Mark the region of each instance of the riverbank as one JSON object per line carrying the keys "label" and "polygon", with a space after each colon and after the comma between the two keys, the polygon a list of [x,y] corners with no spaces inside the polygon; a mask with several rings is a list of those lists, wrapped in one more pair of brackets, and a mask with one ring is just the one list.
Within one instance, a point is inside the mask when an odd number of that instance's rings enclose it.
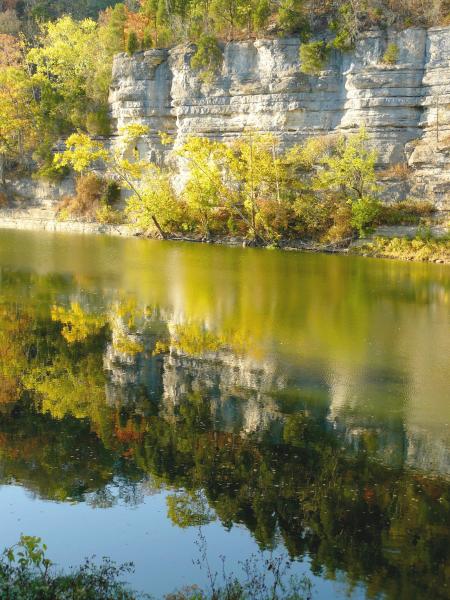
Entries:
{"label": "riverbank", "polygon": [[[384,226],[377,229],[371,238],[355,241],[347,240],[347,243],[328,244],[310,243],[299,239],[282,241],[276,245],[259,246],[269,248],[276,248],[286,251],[325,253],[354,254],[362,256],[424,262],[433,262],[443,264],[450,264],[450,242],[441,225],[434,227],[429,231],[431,239],[420,239],[416,237],[420,232],[418,227],[402,226],[388,227]],[[78,220],[58,220],[51,209],[39,207],[25,209],[5,208],[0,210],[0,229],[35,231],[128,237],[151,237],[129,224],[106,224],[97,222]],[[211,243],[239,247],[253,246],[251,242],[242,237],[236,236],[216,237],[206,241],[204,238],[191,236],[168,236],[169,240],[196,243]]]}
{"label": "riverbank", "polygon": [[369,257],[398,259],[403,260],[410,261],[431,262],[443,264],[450,264],[450,239],[422,239],[418,238],[412,239],[395,237],[393,238],[375,237],[373,241],[366,242],[360,245],[356,245],[350,249],[351,253]]}

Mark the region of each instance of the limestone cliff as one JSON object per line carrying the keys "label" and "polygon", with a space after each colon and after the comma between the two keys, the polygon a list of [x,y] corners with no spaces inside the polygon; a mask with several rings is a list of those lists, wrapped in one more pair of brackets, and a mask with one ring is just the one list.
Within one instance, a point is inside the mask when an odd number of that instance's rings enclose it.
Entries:
{"label": "limestone cliff", "polygon": [[[409,163],[410,173],[404,173],[401,181],[390,180],[390,194],[394,197],[404,196],[431,197],[442,210],[449,207],[450,185],[450,28],[414,29],[399,32],[387,31],[369,31],[361,38],[351,53],[334,52],[320,76],[308,76],[300,72],[298,38],[264,39],[230,43],[224,46],[222,70],[211,84],[205,84],[190,65],[195,46],[179,46],[169,50],[157,49],[139,53],[132,57],[122,54],[115,58],[110,99],[113,118],[118,129],[130,122],[140,122],[149,125],[151,132],[139,149],[155,160],[163,160],[169,150],[160,144],[157,131],[165,131],[174,135],[176,146],[190,133],[227,141],[247,127],[279,135],[284,145],[289,145],[313,134],[327,134],[337,131],[352,131],[364,123],[379,154],[380,169],[398,163]],[[395,43],[400,51],[395,65],[383,64],[382,57],[389,43]]]}

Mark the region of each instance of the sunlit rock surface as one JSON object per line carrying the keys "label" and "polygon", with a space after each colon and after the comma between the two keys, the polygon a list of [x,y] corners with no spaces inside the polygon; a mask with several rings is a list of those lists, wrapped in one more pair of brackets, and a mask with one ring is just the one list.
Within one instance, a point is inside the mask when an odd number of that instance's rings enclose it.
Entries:
{"label": "sunlit rock surface", "polygon": [[[378,152],[380,168],[407,161],[411,169],[411,176],[388,187],[392,198],[404,196],[431,197],[441,209],[448,208],[450,185],[450,27],[426,29],[414,28],[400,32],[372,31],[365,34],[351,53],[334,52],[321,76],[307,76],[300,71],[298,38],[267,39],[228,43],[223,50],[223,63],[217,78],[210,84],[204,84],[190,65],[195,46],[179,46],[170,50],[150,50],[131,57],[121,53],[115,60],[110,98],[112,114],[118,130],[131,121],[149,125],[150,133],[139,149],[153,160],[164,160],[171,148],[160,143],[158,131],[172,133],[176,147],[189,135],[199,135],[221,140],[230,140],[246,128],[278,134],[284,146],[299,142],[304,136],[329,134],[338,131],[352,131],[364,124]],[[396,65],[383,65],[382,58],[389,43],[398,45],[399,54]]]}

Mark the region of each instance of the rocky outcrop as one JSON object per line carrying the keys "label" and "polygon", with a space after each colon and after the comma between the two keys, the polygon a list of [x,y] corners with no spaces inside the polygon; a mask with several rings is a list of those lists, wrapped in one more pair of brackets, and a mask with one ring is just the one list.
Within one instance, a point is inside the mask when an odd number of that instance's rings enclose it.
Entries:
{"label": "rocky outcrop", "polygon": [[[212,83],[204,83],[190,65],[195,46],[179,46],[169,50],[150,50],[132,57],[122,54],[115,58],[110,99],[112,114],[118,130],[131,121],[149,125],[150,135],[140,142],[140,151],[154,160],[164,160],[170,149],[159,142],[158,131],[164,131],[173,135],[177,146],[190,134],[227,141],[247,128],[277,134],[286,147],[307,136],[328,134],[338,131],[353,131],[364,123],[378,152],[380,169],[407,163],[410,170],[403,168],[401,179],[387,178],[391,197],[410,195],[421,198],[431,197],[441,209],[448,208],[450,192],[450,28],[414,29],[399,32],[373,31],[365,33],[351,53],[334,52],[320,76],[308,76],[300,72],[298,38],[264,39],[229,43],[223,47],[223,61],[220,72]],[[383,55],[389,43],[398,45],[398,59],[395,65],[383,64]]]}

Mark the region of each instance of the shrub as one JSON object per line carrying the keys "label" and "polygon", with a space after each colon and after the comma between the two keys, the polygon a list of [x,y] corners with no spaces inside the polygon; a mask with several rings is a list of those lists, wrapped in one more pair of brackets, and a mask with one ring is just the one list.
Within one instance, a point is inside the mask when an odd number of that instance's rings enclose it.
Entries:
{"label": "shrub", "polygon": [[62,166],[54,164],[54,156],[52,143],[48,141],[43,141],[37,149],[33,156],[33,157],[38,163],[40,165],[36,173],[37,178],[41,178],[52,182],[56,182],[60,181],[69,175],[70,169],[66,166]]}
{"label": "shrub", "polygon": [[129,34],[128,36],[126,49],[128,56],[132,56],[138,51],[139,47],[139,43],[138,38],[136,32],[132,30]]}
{"label": "shrub", "polygon": [[46,180],[50,182],[60,182],[70,174],[70,169],[65,166],[56,166],[53,162],[49,163],[45,162],[39,169],[36,174],[37,177]]}
{"label": "shrub", "polygon": [[407,260],[418,260],[428,262],[439,262],[450,263],[450,243],[448,240],[432,239],[425,240],[419,239],[410,240],[405,238],[385,238],[377,237],[373,241],[362,246],[353,248],[351,252],[368,256],[387,258],[391,258]]}
{"label": "shrub", "polygon": [[394,43],[389,43],[391,44],[388,44],[387,48],[382,58],[382,61],[384,64],[393,65],[397,63],[399,55],[399,50],[398,46]]}
{"label": "shrub", "polygon": [[110,207],[110,206],[106,204],[102,204],[97,210],[95,215],[96,221],[102,224],[115,225],[119,225],[125,223],[125,218],[123,213]]}
{"label": "shrub", "polygon": [[324,237],[324,241],[336,243],[340,242],[347,241],[354,236],[354,231],[352,223],[352,211],[349,203],[340,203],[335,209],[332,214],[333,224]]}
{"label": "shrub", "polygon": [[39,538],[28,536],[22,536],[18,544],[5,550],[0,559],[0,597],[12,600],[64,600],[68,598],[75,600],[137,600],[140,596],[132,592],[119,580],[125,575],[132,571],[132,564],[117,566],[106,558],[99,566],[88,560],[80,567],[67,574],[60,573],[56,571],[53,564],[46,556],[46,547]]}
{"label": "shrub", "polygon": [[377,220],[377,218],[380,212],[380,203],[373,198],[363,197],[351,203],[351,217],[350,222],[352,226],[357,230],[360,237],[363,237],[372,231]]}
{"label": "shrub", "polygon": [[112,206],[117,203],[120,199],[121,195],[121,189],[119,185],[116,181],[112,180],[108,180],[106,183],[103,195],[102,196],[102,201],[108,206]]}
{"label": "shrub", "polygon": [[93,111],[88,112],[86,116],[86,128],[89,134],[93,136],[107,136],[111,134],[110,125],[110,121],[108,108],[106,106],[102,106]]}
{"label": "shrub", "polygon": [[423,219],[431,216],[435,211],[435,207],[431,202],[423,201],[406,200],[393,204],[380,206],[380,211],[378,217],[378,224],[395,225],[412,225],[417,224]]}
{"label": "shrub", "polygon": [[98,210],[101,208],[107,182],[104,179],[93,173],[79,176],[76,181],[76,194],[72,197],[66,197],[58,204],[58,213],[60,218],[66,218],[71,216],[78,217],[95,218]]}
{"label": "shrub", "polygon": [[295,216],[292,206],[288,203],[283,201],[279,202],[275,200],[261,200],[257,202],[258,213],[257,211],[257,221],[258,229],[262,229],[264,238],[270,241],[277,241],[289,232],[290,228]]}
{"label": "shrub", "polygon": [[328,54],[328,50],[325,42],[319,41],[315,41],[301,44],[299,52],[300,60],[300,69],[303,73],[311,75],[318,75],[323,70],[327,60]]}
{"label": "shrub", "polygon": [[192,58],[191,63],[192,68],[199,71],[201,80],[207,83],[211,83],[211,82],[217,74],[221,66],[223,59],[222,51],[215,36],[204,34],[202,34],[198,42],[196,51]]}
{"label": "shrub", "polygon": [[297,218],[296,230],[302,235],[310,239],[314,239],[323,237],[333,224],[332,214],[333,208],[332,204],[312,196],[306,195],[300,196],[294,201],[293,208],[295,214]]}
{"label": "shrub", "polygon": [[405,162],[400,162],[394,164],[390,166],[386,169],[378,174],[380,178],[405,180],[409,178],[410,174],[410,170],[409,165]]}

